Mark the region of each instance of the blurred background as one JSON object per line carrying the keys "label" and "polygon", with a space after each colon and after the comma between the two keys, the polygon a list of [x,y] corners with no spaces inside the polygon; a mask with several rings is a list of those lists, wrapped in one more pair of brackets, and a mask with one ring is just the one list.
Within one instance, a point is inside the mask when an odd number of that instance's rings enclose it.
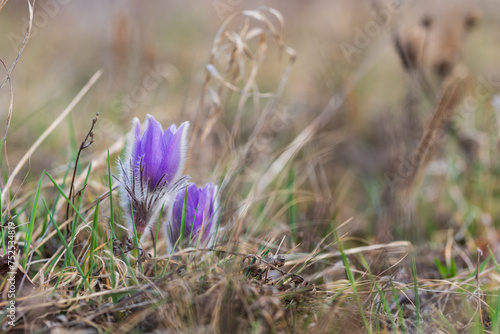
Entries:
{"label": "blurred background", "polygon": [[[500,224],[494,203],[500,192],[496,176],[500,166],[497,158],[498,112],[491,101],[500,88],[500,2],[495,0],[467,1],[395,1],[373,0],[304,1],[278,0],[272,2],[231,0],[203,1],[117,1],[37,0],[35,6],[32,33],[13,75],[14,111],[8,137],[8,155],[11,168],[98,69],[103,69],[103,76],[65,121],[40,147],[31,158],[27,182],[37,180],[42,170],[62,171],[85,135],[96,112],[101,113],[95,129],[95,141],[82,157],[85,162],[109,148],[126,133],[133,116],[142,120],[150,113],[166,126],[186,120],[194,122],[198,111],[212,45],[218,29],[228,17],[243,10],[269,5],[281,12],[285,23],[283,43],[295,51],[297,57],[292,67],[282,97],[277,106],[282,124],[270,132],[258,155],[241,174],[247,184],[256,180],[259,171],[269,163],[337,97],[340,104],[329,111],[309,143],[300,151],[290,167],[294,172],[295,201],[300,209],[296,217],[297,236],[307,250],[315,245],[306,235],[324,235],[333,216],[341,222],[353,217],[349,225],[352,235],[370,239],[383,210],[382,195],[387,185],[387,176],[418,141],[430,117],[443,80],[458,63],[467,69],[474,110],[460,128],[467,133],[469,141],[465,144],[460,130],[456,140],[448,139],[428,166],[417,204],[421,221],[437,230],[451,228],[457,233],[465,225],[483,231]],[[189,171],[195,181],[212,180],[224,142],[233,125],[235,108],[227,107],[217,121],[212,134],[200,145],[198,159],[193,159]],[[0,57],[9,67],[17,56],[26,30],[29,15],[27,1],[11,0],[0,12]],[[262,91],[276,91],[287,63],[269,36],[267,55],[257,81]],[[278,231],[287,230],[289,216],[278,198],[270,210],[255,207],[258,212],[267,212],[264,220],[284,225]],[[241,143],[249,136],[257,121],[259,108],[253,104],[246,107],[240,134]],[[0,90],[0,123],[5,124],[9,105],[9,91],[7,86]],[[416,109],[420,126],[412,133],[404,127],[408,110]],[[255,228],[254,233],[270,229],[265,224]],[[237,19],[231,22],[236,30],[242,23]],[[243,195],[233,198],[235,204]],[[407,147],[398,149],[403,141]]]}

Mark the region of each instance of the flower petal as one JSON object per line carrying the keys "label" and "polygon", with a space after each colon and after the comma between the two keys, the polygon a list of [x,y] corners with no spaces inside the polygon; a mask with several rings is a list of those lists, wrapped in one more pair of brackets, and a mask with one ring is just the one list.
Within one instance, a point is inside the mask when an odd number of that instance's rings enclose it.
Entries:
{"label": "flower petal", "polygon": [[156,121],[153,116],[148,115],[148,124],[141,141],[141,150],[143,154],[144,175],[149,181],[151,187],[155,187],[162,176],[157,173],[162,162],[162,158],[161,154],[158,154],[161,149],[163,131],[159,122]]}
{"label": "flower petal", "polygon": [[[187,131],[189,126],[189,122],[184,122],[173,135],[168,142],[164,141],[162,145],[165,145],[162,150],[164,155],[159,168],[161,176],[166,175],[164,180],[170,183],[175,181],[181,173],[184,166],[186,152],[186,143]],[[166,132],[168,135],[168,131],[171,127]]]}
{"label": "flower petal", "polygon": [[163,143],[166,144],[167,147],[177,130],[177,128],[174,123],[173,125],[166,129],[163,134]]}
{"label": "flower petal", "polygon": [[214,213],[213,215],[214,209],[215,187],[210,183],[205,186],[203,190],[203,194],[204,202],[200,201],[200,205],[203,209],[203,216],[204,222],[202,222],[203,226],[203,233],[202,240],[207,241],[210,237],[213,231],[213,225],[217,223],[214,220]]}

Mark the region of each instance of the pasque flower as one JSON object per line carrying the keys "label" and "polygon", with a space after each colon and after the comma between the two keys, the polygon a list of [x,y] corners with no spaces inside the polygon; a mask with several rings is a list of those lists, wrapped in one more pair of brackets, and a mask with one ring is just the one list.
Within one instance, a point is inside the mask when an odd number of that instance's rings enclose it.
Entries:
{"label": "pasque flower", "polygon": [[125,212],[129,228],[133,231],[134,225],[137,232],[142,234],[156,221],[164,203],[173,200],[177,191],[185,185],[186,177],[181,177],[185,164],[187,134],[189,123],[184,121],[178,129],[174,124],[164,131],[161,126],[152,116],[148,115],[146,128],[141,137],[141,127],[138,119],[134,118],[128,140],[126,153],[123,160],[119,160],[119,173],[121,204]]}
{"label": "pasque flower", "polygon": [[182,234],[182,220],[184,203],[186,200],[185,228],[184,231],[184,244],[194,246],[198,244],[206,246],[212,244],[219,214],[218,187],[209,183],[203,188],[198,188],[195,184],[191,184],[177,193],[169,221],[167,225],[167,233],[169,241],[169,247],[172,248],[180,238]]}

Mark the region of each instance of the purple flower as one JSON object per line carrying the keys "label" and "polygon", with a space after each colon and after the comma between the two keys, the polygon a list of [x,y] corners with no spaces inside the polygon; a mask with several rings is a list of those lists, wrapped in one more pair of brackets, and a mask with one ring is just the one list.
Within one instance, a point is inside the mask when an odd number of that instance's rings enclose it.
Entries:
{"label": "purple flower", "polygon": [[218,187],[209,183],[203,188],[198,188],[195,184],[191,184],[185,189],[178,191],[172,210],[171,218],[167,226],[167,233],[169,240],[169,247],[171,250],[180,237],[181,233],[182,218],[184,202],[186,198],[186,214],[184,236],[185,244],[195,246],[198,244],[208,246],[213,242],[213,235],[215,231],[219,214],[219,206],[217,193]]}
{"label": "purple flower", "polygon": [[143,234],[150,225],[155,222],[163,204],[169,200],[179,189],[188,177],[181,177],[185,165],[187,141],[186,137],[189,123],[184,121],[178,129],[174,124],[164,131],[161,126],[152,116],[148,115],[146,128],[142,136],[139,120],[135,117],[132,123],[132,128],[129,134],[127,148],[123,161],[119,160],[119,173],[121,204],[125,212],[129,228],[133,231],[133,222],[138,233]]}

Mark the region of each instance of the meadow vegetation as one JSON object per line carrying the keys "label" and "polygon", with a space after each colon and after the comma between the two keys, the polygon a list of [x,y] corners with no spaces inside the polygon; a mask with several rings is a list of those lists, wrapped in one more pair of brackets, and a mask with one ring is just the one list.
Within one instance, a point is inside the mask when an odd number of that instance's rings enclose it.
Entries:
{"label": "meadow vegetation", "polygon": [[495,200],[500,199],[500,21],[494,13],[500,9],[499,1],[337,1],[275,1],[274,8],[238,1],[193,2],[153,1],[146,5],[54,0],[20,1],[0,0],[0,120],[3,124],[0,139],[0,294],[0,332],[165,333],[500,333],[500,211]]}

